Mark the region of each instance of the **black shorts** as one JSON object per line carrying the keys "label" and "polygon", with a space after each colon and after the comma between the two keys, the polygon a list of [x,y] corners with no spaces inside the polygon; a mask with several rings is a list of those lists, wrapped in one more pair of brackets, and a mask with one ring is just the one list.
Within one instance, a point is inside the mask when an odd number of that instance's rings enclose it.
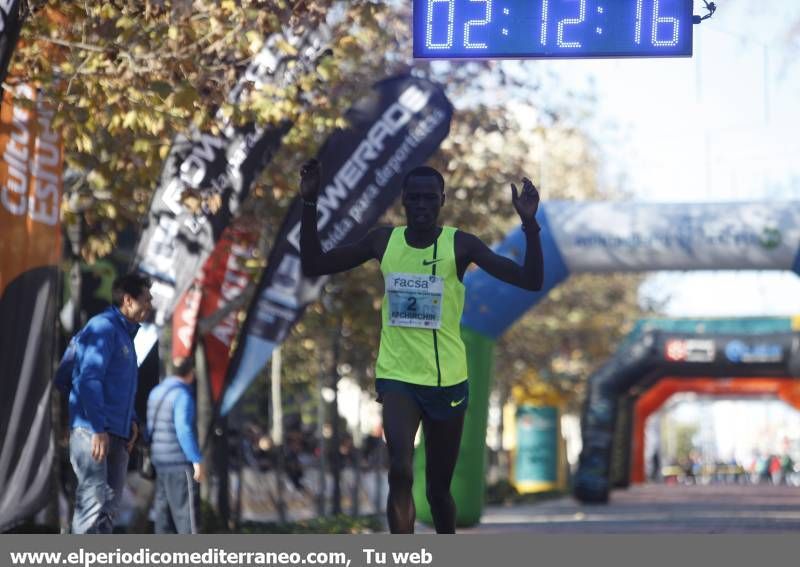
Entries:
{"label": "black shorts", "polygon": [[378,378],[376,382],[377,401],[382,404],[384,394],[391,392],[398,392],[414,399],[426,417],[436,420],[446,420],[465,412],[468,404],[468,379],[455,385],[442,387],[417,385],[398,380]]}

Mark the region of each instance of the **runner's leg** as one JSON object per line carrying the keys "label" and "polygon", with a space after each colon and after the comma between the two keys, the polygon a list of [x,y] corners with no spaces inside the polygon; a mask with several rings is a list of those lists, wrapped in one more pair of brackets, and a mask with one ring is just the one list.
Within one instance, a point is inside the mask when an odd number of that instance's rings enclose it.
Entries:
{"label": "runner's leg", "polygon": [[391,533],[414,533],[415,511],[412,494],[414,438],[422,417],[420,408],[412,398],[400,392],[388,392],[383,395],[383,424],[389,457],[389,491],[387,503],[387,517]]}
{"label": "runner's leg", "polygon": [[444,420],[434,420],[427,417],[423,418],[423,427],[426,456],[426,477],[427,481],[426,492],[435,527],[437,533],[455,533],[456,513],[455,504],[450,491],[450,486],[459,452],[465,413],[461,412],[457,416]]}

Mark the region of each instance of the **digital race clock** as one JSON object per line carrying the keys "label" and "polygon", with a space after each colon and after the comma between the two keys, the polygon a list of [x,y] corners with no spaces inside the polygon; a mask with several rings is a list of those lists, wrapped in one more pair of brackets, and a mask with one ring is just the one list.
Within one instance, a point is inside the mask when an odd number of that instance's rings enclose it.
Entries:
{"label": "digital race clock", "polygon": [[555,58],[692,56],[692,0],[413,0],[413,49],[415,58]]}

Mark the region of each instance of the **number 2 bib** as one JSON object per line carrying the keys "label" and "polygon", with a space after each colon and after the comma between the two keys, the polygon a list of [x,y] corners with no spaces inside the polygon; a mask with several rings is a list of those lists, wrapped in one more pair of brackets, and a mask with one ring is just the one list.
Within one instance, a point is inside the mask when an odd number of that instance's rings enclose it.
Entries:
{"label": "number 2 bib", "polygon": [[444,286],[444,281],[442,277],[431,275],[399,273],[388,273],[385,279],[385,291],[388,299],[389,315],[389,326],[395,326],[434,329],[439,329],[441,325],[442,302]]}

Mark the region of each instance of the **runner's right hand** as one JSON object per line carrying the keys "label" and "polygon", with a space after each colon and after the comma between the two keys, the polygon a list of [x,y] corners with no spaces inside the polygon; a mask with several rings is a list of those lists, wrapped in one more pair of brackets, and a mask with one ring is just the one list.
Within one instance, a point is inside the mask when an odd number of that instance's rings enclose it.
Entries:
{"label": "runner's right hand", "polygon": [[300,186],[300,190],[302,198],[307,201],[316,201],[320,192],[321,176],[321,165],[317,160],[312,158],[306,161],[301,167],[300,171],[301,177]]}

